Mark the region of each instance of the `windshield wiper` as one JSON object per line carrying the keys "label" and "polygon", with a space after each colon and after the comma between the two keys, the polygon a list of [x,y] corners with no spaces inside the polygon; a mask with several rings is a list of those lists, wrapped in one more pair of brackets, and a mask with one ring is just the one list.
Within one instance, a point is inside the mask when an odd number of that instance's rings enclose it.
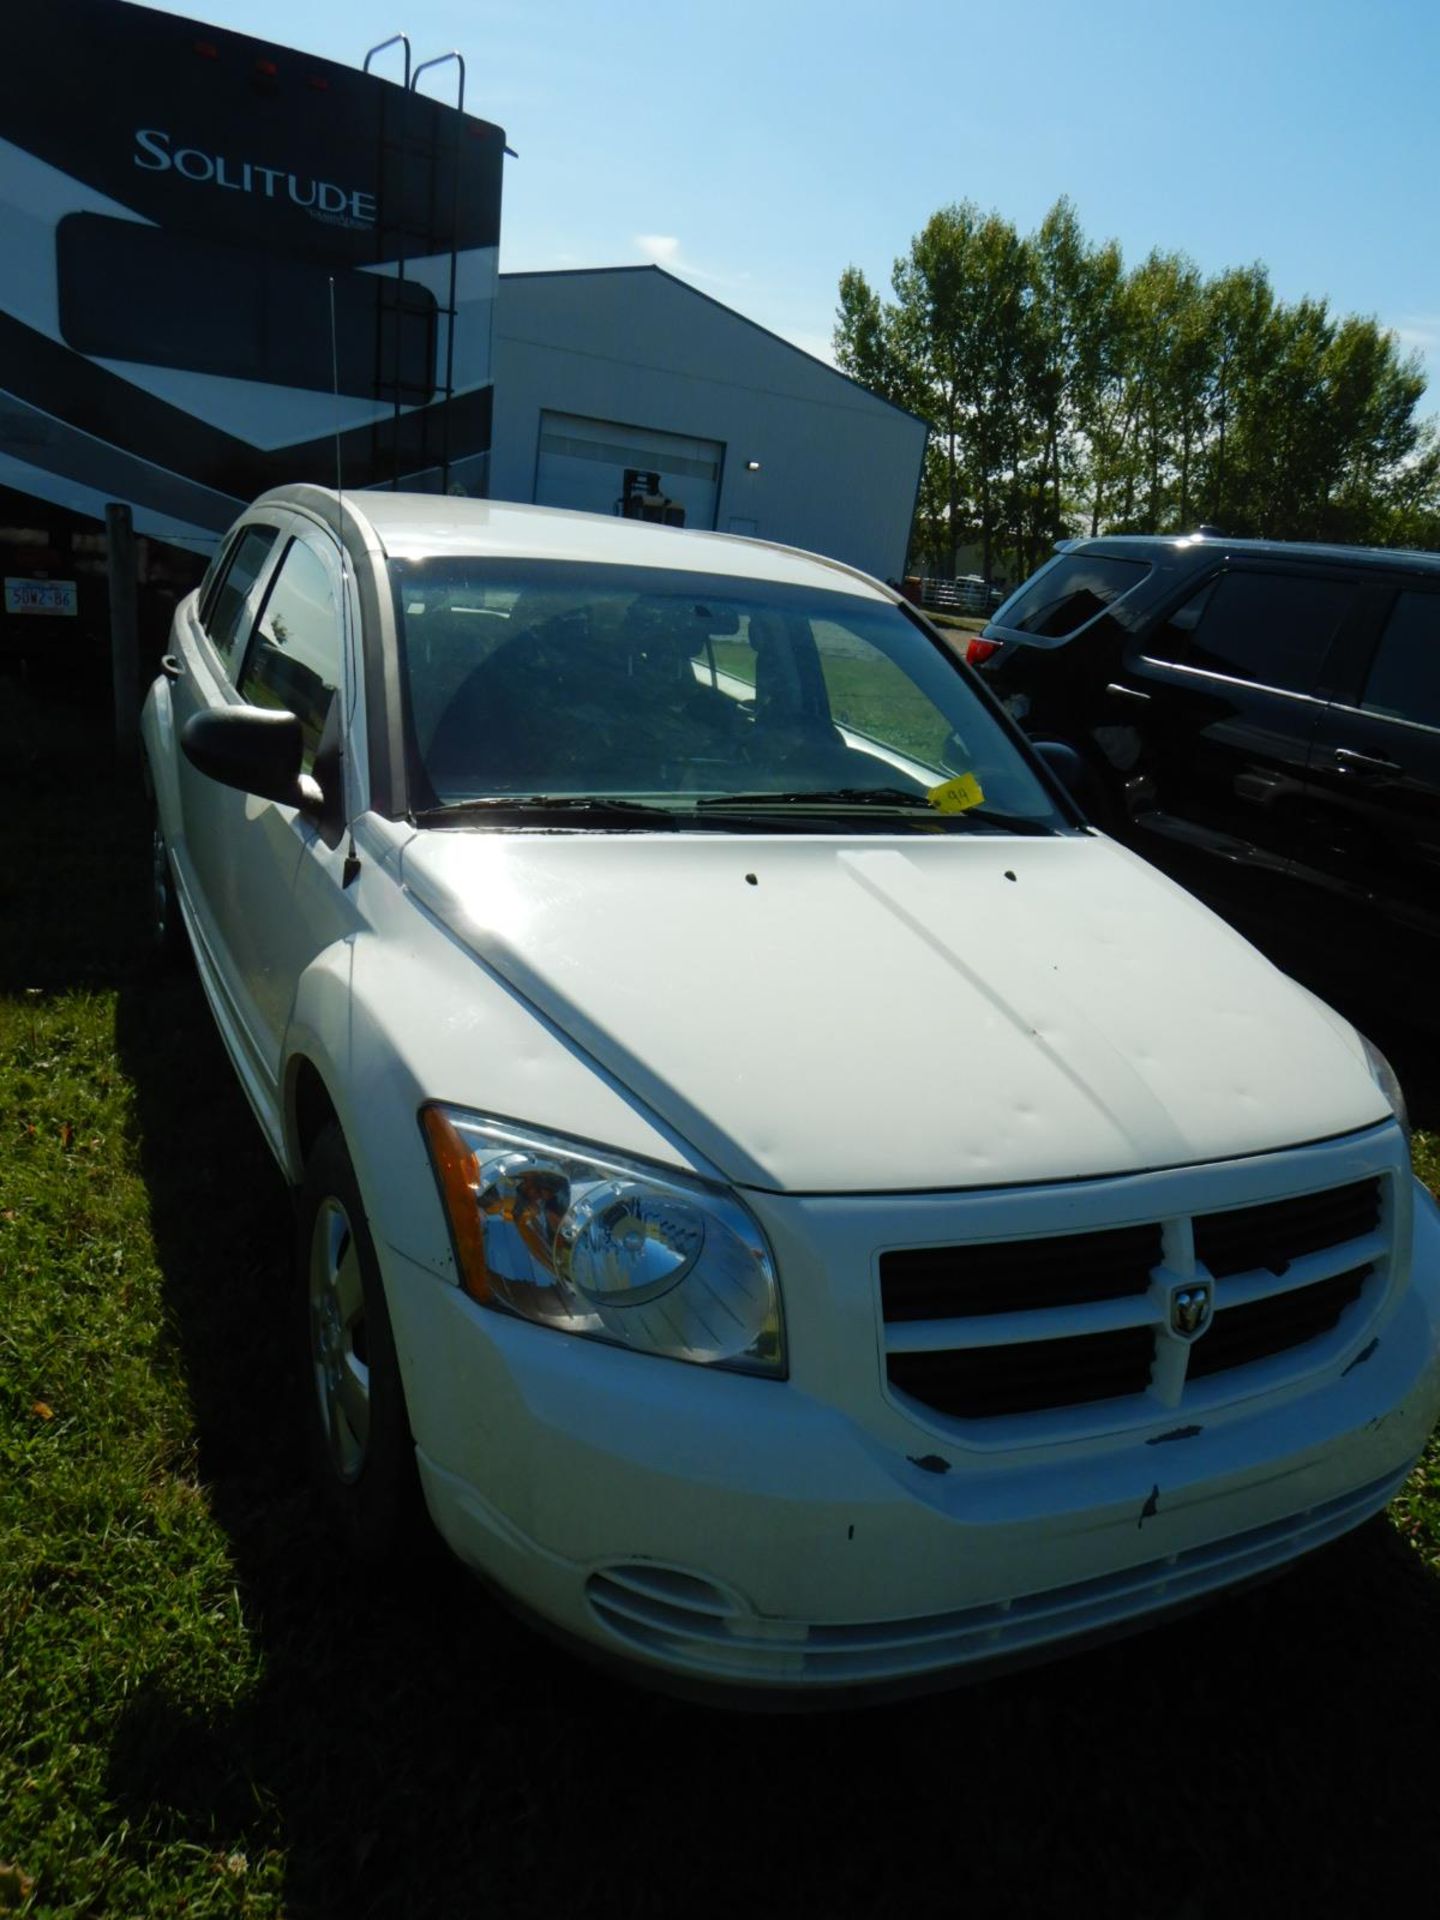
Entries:
{"label": "windshield wiper", "polygon": [[983,805],[959,810],[938,809],[924,791],[890,787],[869,787],[795,792],[763,792],[746,794],[707,796],[696,801],[697,810],[752,812],[775,810],[830,813],[870,807],[944,821],[948,825],[972,825],[993,830],[1035,835],[1052,831],[1048,822],[996,811]]}
{"label": "windshield wiper", "polygon": [[588,823],[599,824],[607,820],[613,823],[676,826],[676,816],[670,808],[630,800],[591,795],[536,795],[485,796],[414,811],[408,816],[416,826],[444,825],[467,818],[519,814],[529,815],[582,814]]}
{"label": "windshield wiper", "polygon": [[578,825],[677,829],[694,819],[689,808],[719,823],[727,814],[782,827],[784,816],[832,816],[864,809],[939,824],[1035,835],[1052,831],[1048,822],[996,812],[982,805],[956,813],[936,809],[924,791],[912,789],[860,787],[792,792],[762,792],[695,796],[686,807],[687,796],[676,795],[676,807],[595,795],[503,795],[478,797],[413,811],[408,818],[418,827],[442,827],[472,819],[521,817],[532,821],[580,817]]}
{"label": "windshield wiper", "polygon": [[800,806],[813,806],[821,810],[833,810],[837,807],[862,806],[933,810],[924,790],[884,787],[847,787],[835,789],[788,792],[765,791],[750,793],[715,795],[698,798],[695,803],[697,809],[749,809],[769,806],[792,808]]}

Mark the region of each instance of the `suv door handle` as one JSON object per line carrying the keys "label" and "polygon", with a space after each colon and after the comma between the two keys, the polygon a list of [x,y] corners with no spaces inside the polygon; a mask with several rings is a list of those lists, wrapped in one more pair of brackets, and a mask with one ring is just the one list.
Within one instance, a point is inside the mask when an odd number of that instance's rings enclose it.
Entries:
{"label": "suv door handle", "polygon": [[1117,695],[1138,703],[1148,703],[1151,697],[1148,692],[1119,683],[1108,683],[1106,690],[1110,695]]}
{"label": "suv door handle", "polygon": [[1334,757],[1339,773],[1350,773],[1359,778],[1402,775],[1404,769],[1397,763],[1383,757],[1370,755],[1347,748],[1342,747],[1334,749]]}
{"label": "suv door handle", "polygon": [[160,661],[161,672],[168,678],[172,680],[178,680],[184,676],[185,669],[183,664],[178,657],[172,654],[166,654]]}

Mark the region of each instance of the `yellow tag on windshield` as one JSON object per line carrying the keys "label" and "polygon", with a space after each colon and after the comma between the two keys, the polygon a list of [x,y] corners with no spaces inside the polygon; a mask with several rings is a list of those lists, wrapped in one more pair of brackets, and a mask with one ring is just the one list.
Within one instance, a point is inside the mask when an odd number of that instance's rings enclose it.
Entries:
{"label": "yellow tag on windshield", "polygon": [[943,813],[961,812],[983,804],[984,794],[977,778],[970,772],[942,783],[929,790],[926,797],[930,805]]}

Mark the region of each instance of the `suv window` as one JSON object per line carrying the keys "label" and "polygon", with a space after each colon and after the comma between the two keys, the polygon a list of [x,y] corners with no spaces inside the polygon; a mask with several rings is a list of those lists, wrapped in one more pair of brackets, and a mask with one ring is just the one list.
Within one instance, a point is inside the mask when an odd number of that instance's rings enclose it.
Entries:
{"label": "suv window", "polygon": [[1068,638],[1103,612],[1109,605],[1141,583],[1152,569],[1142,562],[1102,555],[1070,554],[1057,556],[1038,571],[1017,593],[994,613],[993,624],[1017,632],[1052,638]]}
{"label": "suv window", "polygon": [[1154,626],[1144,639],[1143,651],[1150,658],[1175,662],[1187,661],[1195,632],[1218,582],[1218,576],[1212,576],[1208,581]]}
{"label": "suv window", "polygon": [[238,691],[248,704],[286,710],[299,716],[304,730],[303,771],[310,772],[332,697],[339,684],[342,651],[340,621],[331,573],[317,553],[304,540],[294,539],[285,553],[271,586],[245,660]]}
{"label": "suv window", "polygon": [[1356,592],[1351,582],[1297,575],[1231,572],[1210,583],[1175,612],[1144,644],[1151,656],[1281,690],[1308,693],[1314,690],[1331,641]]}
{"label": "suv window", "polygon": [[233,665],[242,614],[248,596],[265,563],[279,531],[272,526],[256,525],[246,529],[234,546],[228,565],[216,591],[205,622],[209,637],[229,669]]}
{"label": "suv window", "polygon": [[1372,661],[1361,705],[1367,711],[1440,729],[1440,594],[1404,591],[1399,594]]}

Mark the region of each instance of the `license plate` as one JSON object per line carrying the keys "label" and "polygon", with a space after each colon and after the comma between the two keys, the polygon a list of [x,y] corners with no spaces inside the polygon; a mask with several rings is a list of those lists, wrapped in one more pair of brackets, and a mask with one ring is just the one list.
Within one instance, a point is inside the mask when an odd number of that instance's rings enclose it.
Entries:
{"label": "license plate", "polygon": [[65,580],[40,580],[6,577],[4,583],[6,613],[14,615],[75,616],[79,613],[76,582]]}

